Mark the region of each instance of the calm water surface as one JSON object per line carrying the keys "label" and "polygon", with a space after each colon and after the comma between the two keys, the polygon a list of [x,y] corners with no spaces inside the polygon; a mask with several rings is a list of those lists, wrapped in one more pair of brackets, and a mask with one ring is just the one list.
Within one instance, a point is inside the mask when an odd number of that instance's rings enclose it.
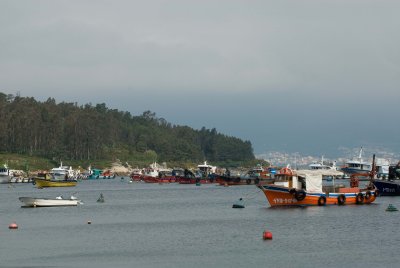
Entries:
{"label": "calm water surface", "polygon": [[[399,212],[386,213],[385,209],[390,202],[400,209],[400,197],[380,197],[373,205],[271,209],[263,194],[253,186],[224,187],[213,185],[194,185],[129,183],[118,178],[113,180],[82,181],[77,187],[38,189],[29,184],[0,185],[0,267],[216,267],[400,267],[399,247],[400,243]],[[66,198],[75,191],[84,204],[78,207],[40,208],[21,208],[19,196],[54,197],[62,193]],[[245,199],[246,209],[232,209],[232,205],[240,196]],[[273,240],[263,241],[262,232],[269,229],[273,234]],[[19,230],[9,230],[8,225],[15,220],[19,226]],[[101,192],[105,198],[105,203],[96,203]]]}

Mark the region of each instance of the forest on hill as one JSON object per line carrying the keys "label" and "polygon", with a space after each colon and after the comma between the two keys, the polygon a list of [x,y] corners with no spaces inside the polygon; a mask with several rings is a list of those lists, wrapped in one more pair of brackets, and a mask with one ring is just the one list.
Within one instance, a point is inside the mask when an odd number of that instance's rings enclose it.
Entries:
{"label": "forest on hill", "polygon": [[255,161],[251,141],[244,141],[238,138],[218,133],[216,128],[195,130],[187,126],[172,125],[163,118],[158,118],[152,111],[145,111],[142,115],[136,116],[132,115],[128,112],[107,108],[104,103],[94,105],[90,104],[80,105],[66,102],[56,103],[55,99],[50,98],[42,102],[36,100],[32,97],[23,97],[0,93],[0,153],[5,153],[43,157],[48,159],[92,162],[98,160],[111,160],[117,158],[127,161],[149,161],[184,163],[198,163],[206,160],[212,163],[229,166],[236,166]]}

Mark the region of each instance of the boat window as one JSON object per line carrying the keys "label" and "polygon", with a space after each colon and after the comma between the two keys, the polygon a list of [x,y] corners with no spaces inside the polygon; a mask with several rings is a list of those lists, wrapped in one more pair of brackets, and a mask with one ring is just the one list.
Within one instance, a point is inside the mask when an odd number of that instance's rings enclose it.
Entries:
{"label": "boat window", "polygon": [[306,182],[304,177],[299,176],[298,179],[298,180],[301,185],[301,189],[306,189]]}

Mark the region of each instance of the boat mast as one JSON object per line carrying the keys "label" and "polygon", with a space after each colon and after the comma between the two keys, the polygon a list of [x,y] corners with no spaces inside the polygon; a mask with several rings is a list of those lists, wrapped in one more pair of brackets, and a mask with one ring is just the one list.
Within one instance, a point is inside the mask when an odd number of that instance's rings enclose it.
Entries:
{"label": "boat mast", "polygon": [[361,164],[362,161],[362,155],[363,149],[361,146],[359,154],[359,160]]}
{"label": "boat mast", "polygon": [[375,158],[375,154],[373,154],[372,167],[371,166],[370,178],[372,181],[375,177],[376,173],[376,167]]}

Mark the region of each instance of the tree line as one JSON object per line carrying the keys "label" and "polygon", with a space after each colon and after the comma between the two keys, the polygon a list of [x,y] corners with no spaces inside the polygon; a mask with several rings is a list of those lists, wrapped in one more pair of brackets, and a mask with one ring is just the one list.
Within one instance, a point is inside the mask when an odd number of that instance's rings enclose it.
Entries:
{"label": "tree line", "polygon": [[123,152],[127,155],[151,154],[158,161],[174,161],[197,162],[206,160],[217,163],[236,163],[255,160],[251,143],[237,138],[218,133],[216,128],[195,130],[187,126],[173,125],[162,118],[158,118],[152,111],[145,111],[142,115],[134,116],[128,112],[107,108],[104,103],[94,105],[90,104],[80,105],[76,103],[56,102],[54,98],[50,98],[42,102],[36,100],[32,97],[24,97],[0,93],[0,152],[24,154],[45,157],[51,159],[84,160],[108,159],[114,155]]}

